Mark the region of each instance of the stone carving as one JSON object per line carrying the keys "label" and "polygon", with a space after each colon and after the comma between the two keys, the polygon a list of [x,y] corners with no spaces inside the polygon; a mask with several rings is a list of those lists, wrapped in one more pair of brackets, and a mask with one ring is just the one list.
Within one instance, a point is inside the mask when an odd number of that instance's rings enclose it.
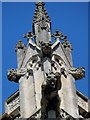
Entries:
{"label": "stone carving", "polygon": [[34,38],[35,36],[32,32],[28,32],[26,35],[25,33],[23,37],[29,39],[27,40]]}
{"label": "stone carving", "polygon": [[74,80],[79,80],[83,78],[84,76],[85,78],[85,68],[83,67],[79,67],[77,68],[71,68],[69,73],[76,79]]}
{"label": "stone carving", "polygon": [[62,33],[57,30],[56,30],[54,34],[52,34],[52,37],[56,38],[55,39],[59,38],[64,34]]}
{"label": "stone carving", "polygon": [[46,10],[44,7],[45,3],[43,2],[40,2],[36,3],[36,5],[37,7],[34,14],[33,24],[34,23],[42,21],[43,16],[45,19],[45,21],[50,22],[50,19]]}
{"label": "stone carving", "polygon": [[66,39],[66,40],[63,41],[65,42],[62,42],[63,47],[66,48],[68,47],[69,48],[72,50],[72,46],[70,42]]}
{"label": "stone carving", "polygon": [[68,69],[70,70],[66,70],[63,66],[61,69],[61,74],[64,75],[65,78],[67,78],[67,74],[66,76],[65,71],[70,74],[76,79],[74,80],[79,80],[83,78],[84,76],[85,78],[85,68],[84,67],[72,68]]}
{"label": "stone carving", "polygon": [[41,42],[41,48],[42,56],[45,57],[51,57],[52,50],[51,47],[52,43],[50,42],[45,43]]}
{"label": "stone carving", "polygon": [[[37,6],[34,14],[33,25],[33,32],[29,32],[23,36],[25,37],[23,38],[27,38],[29,43],[27,47],[23,44],[21,40],[19,40],[16,46],[16,49],[19,65],[21,62],[22,66],[18,69],[12,69],[8,71],[8,75],[7,76],[10,81],[18,82],[21,77],[25,78],[21,80],[19,84],[20,84],[20,112],[21,116],[20,114],[21,119],[23,117],[27,119],[29,117],[33,114],[34,119],[39,116],[39,118],[41,117],[42,119],[49,118],[49,117],[48,113],[53,110],[55,111],[56,118],[65,118],[68,120],[74,119],[72,117],[78,117],[78,113],[77,111],[78,107],[76,97],[76,88],[75,90],[73,79],[70,79],[68,83],[68,74],[71,74],[75,79],[76,80],[83,78],[85,75],[85,70],[83,67],[75,68],[71,68],[67,65],[72,61],[71,57],[71,53],[72,47],[70,43],[67,38],[67,36],[57,30],[56,30],[54,34],[51,35],[51,22],[46,10],[45,10],[43,2],[37,2],[36,5]],[[9,105],[8,103],[8,107],[12,113],[14,107],[15,110],[19,102],[17,98],[16,100],[13,100]],[[61,90],[61,86],[62,88],[61,94],[62,92],[63,96],[58,95],[58,91]],[[56,41],[55,40],[54,44],[50,42],[52,40],[51,37],[54,37]],[[63,80],[67,80],[68,85],[67,83],[64,88]],[[69,87],[71,87],[70,91],[72,91],[69,93],[66,86],[67,84],[69,89]],[[70,101],[71,107],[67,104],[66,105],[67,101]],[[55,73],[49,71],[51,70],[55,72],[55,71],[59,71],[60,73],[57,72]],[[61,105],[61,98],[63,103],[63,107],[59,105]],[[39,108],[40,106],[39,104],[40,100],[41,100],[41,109]],[[38,112],[37,112],[38,108],[42,111],[40,115],[40,111]],[[47,72],[47,71],[51,73],[46,73],[46,77],[43,73]],[[63,75],[62,81],[63,83],[61,83],[61,75]],[[62,107],[66,111],[61,112]],[[64,94],[63,90],[68,91],[66,92],[68,93]],[[45,78],[45,80],[42,85],[42,80]],[[32,87],[30,88],[30,83],[31,81]],[[33,91],[31,95],[31,90],[33,87]],[[70,112],[70,115],[65,112]],[[40,91],[37,89],[41,87]],[[35,74],[32,74],[34,70]],[[39,84],[37,80],[41,80],[39,82]],[[27,79],[30,77],[32,79]],[[32,95],[33,97],[35,99],[32,99]],[[42,98],[41,99],[41,94],[42,94]],[[68,59],[70,56],[70,60]],[[37,98],[38,100],[39,102],[37,102]],[[41,41],[46,41],[44,42]],[[41,77],[40,79],[38,78]],[[65,109],[68,108],[67,110]],[[35,114],[33,113],[36,112]],[[53,113],[52,111],[51,114]],[[63,84],[63,88],[62,85]]]}
{"label": "stone carving", "polygon": [[52,37],[56,38],[55,39],[59,38],[61,40],[66,40],[67,36],[65,36],[61,31],[60,33],[57,29],[53,35],[52,33]]}
{"label": "stone carving", "polygon": [[9,113],[10,113],[14,110],[18,108],[20,105],[20,103],[19,96],[15,98],[11,101],[11,102],[7,104],[8,112]]}
{"label": "stone carving", "polygon": [[[76,119],[73,118],[71,115],[66,112],[66,111],[63,110],[63,109],[61,109],[61,116],[62,116],[62,120],[65,119],[65,120],[76,120]],[[77,120],[78,120],[78,119]]]}
{"label": "stone carving", "polygon": [[10,69],[12,70],[8,70],[8,76],[7,74],[8,80],[16,82],[18,82],[18,80],[19,80],[21,76],[18,74],[17,75],[17,70],[15,69]]}
{"label": "stone carving", "polygon": [[48,111],[51,110],[55,110],[56,114],[56,117],[59,118],[61,117],[60,112],[60,103],[61,101],[58,94],[58,90],[62,89],[61,88],[61,74],[57,72],[56,73],[50,72],[52,73],[47,74],[47,78],[46,79],[42,85],[42,92],[41,107],[41,118],[43,119],[47,118],[48,114]]}
{"label": "stone carving", "polygon": [[8,80],[16,82],[18,82],[21,76],[24,76],[26,74],[27,79],[31,73],[32,75],[32,70],[29,68],[25,69],[23,69],[17,70],[19,69],[14,69],[8,70],[8,75],[7,73]]}
{"label": "stone carving", "polygon": [[41,19],[41,21],[38,25],[38,32],[41,32],[39,31],[44,29],[47,30],[48,33],[50,30],[48,25],[47,22],[46,18],[43,16]]}
{"label": "stone carving", "polygon": [[44,6],[46,4],[43,2],[36,2],[36,6],[38,7],[39,6]]}
{"label": "stone carving", "polygon": [[26,47],[24,43],[23,44],[22,39],[21,41],[20,39],[16,45],[15,52],[17,52],[17,49],[25,49]]}

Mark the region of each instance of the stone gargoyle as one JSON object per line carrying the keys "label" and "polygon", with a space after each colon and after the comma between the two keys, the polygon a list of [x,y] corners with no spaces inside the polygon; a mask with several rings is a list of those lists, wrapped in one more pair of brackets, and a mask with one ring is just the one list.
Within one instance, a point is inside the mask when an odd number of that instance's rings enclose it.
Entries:
{"label": "stone gargoyle", "polygon": [[60,105],[61,101],[59,95],[58,94],[58,90],[60,90],[62,85],[61,84],[61,74],[57,72],[55,73],[51,72],[50,74],[47,74],[46,80],[44,82],[41,87],[42,87],[42,92],[41,107],[41,118],[44,119],[48,117],[48,111],[50,110],[54,110],[56,113],[56,118],[61,118],[60,111]]}

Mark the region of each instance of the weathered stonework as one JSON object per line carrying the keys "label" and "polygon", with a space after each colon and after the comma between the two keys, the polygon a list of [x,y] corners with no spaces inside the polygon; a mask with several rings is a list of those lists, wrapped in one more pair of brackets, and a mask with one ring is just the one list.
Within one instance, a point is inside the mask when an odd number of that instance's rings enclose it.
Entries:
{"label": "weathered stonework", "polygon": [[[47,113],[46,118],[66,118],[70,120],[70,119],[83,118],[89,118],[90,111],[88,108],[88,99],[81,94],[81,93],[77,92],[75,85],[75,80],[82,79],[85,75],[85,71],[84,67],[73,68],[72,55],[72,46],[65,35],[57,30],[56,31],[56,32],[52,34],[51,31],[51,22],[46,10],[45,11],[44,5],[46,5],[42,2],[37,2],[33,20],[33,32],[29,32],[23,36],[28,39],[28,43],[27,47],[23,44],[21,40],[16,44],[17,60],[18,68],[9,70],[7,75],[9,80],[12,81],[19,83],[19,91],[18,91],[9,98],[5,103],[5,113],[2,118],[2,120],[5,118],[5,119],[12,118],[15,120],[17,118],[27,118],[25,119],[32,118],[45,118],[45,114]],[[47,85],[49,80],[51,87],[53,87],[52,92],[51,89],[46,89],[48,85]],[[51,107],[50,101],[51,102],[57,104],[53,107],[55,108]],[[56,38],[55,39],[54,43],[52,43],[52,37]],[[55,101],[53,102],[53,97],[56,97]],[[56,80],[58,80],[58,84],[56,84]],[[43,117],[43,112],[45,112],[44,116]],[[59,76],[57,78],[57,72]],[[53,75],[50,74],[53,73]],[[49,107],[50,104],[50,109]]]}
{"label": "weathered stonework", "polygon": [[[20,105],[19,94],[19,90],[17,91],[12,95],[9,97],[5,103],[5,113],[7,113],[9,118],[12,116],[14,117],[18,117],[16,116],[20,117]],[[78,100],[77,98],[78,102],[78,108],[81,119],[82,118],[87,115],[90,114],[89,112],[90,112],[89,106],[89,102],[90,102],[87,97],[86,97],[81,93],[79,91],[75,92],[77,93],[77,96]],[[34,112],[33,113],[31,116],[31,118],[32,118],[36,117],[34,118],[40,118],[41,114],[40,113],[40,109]],[[61,110],[61,114],[63,118],[64,118],[70,114],[66,113],[62,108]],[[5,116],[8,116],[5,114],[4,113],[3,118],[2,120],[4,120]],[[13,101],[16,100],[18,101],[13,102],[12,101],[13,98]],[[13,106],[16,105],[15,104],[17,105],[14,107],[12,109],[12,107]],[[9,109],[10,108],[11,108],[11,110]],[[8,106],[9,106],[10,106],[9,108]],[[85,118],[87,118],[86,116]],[[11,103],[12,105],[11,106]]]}

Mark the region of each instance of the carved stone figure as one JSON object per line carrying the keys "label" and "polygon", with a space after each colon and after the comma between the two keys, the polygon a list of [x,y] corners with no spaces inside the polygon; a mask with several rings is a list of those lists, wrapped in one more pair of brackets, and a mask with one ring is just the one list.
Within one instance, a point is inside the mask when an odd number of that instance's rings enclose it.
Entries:
{"label": "carved stone figure", "polygon": [[16,82],[18,82],[18,80],[19,80],[21,76],[17,74],[17,70],[15,69],[10,69],[12,70],[8,70],[8,76],[7,74],[8,80]]}
{"label": "carved stone figure", "polygon": [[59,73],[55,73],[51,72],[50,74],[47,74],[46,82],[45,80],[44,83],[42,85],[42,92],[41,107],[41,118],[43,119],[47,118],[48,114],[48,111],[51,110],[55,110],[56,114],[56,117],[59,118],[60,118],[60,103],[61,101],[58,94],[58,90],[62,89],[61,88],[61,74]]}
{"label": "carved stone figure", "polygon": [[19,81],[20,77],[26,75],[26,79],[27,78],[31,75],[29,74],[32,74],[32,70],[29,68],[25,69],[23,69],[17,70],[19,69],[14,69],[8,70],[8,72],[7,76],[8,80],[12,81],[17,82]]}
{"label": "carved stone figure", "polygon": [[85,78],[85,68],[83,67],[79,67],[77,68],[71,68],[69,73],[76,79],[74,80],[79,80],[83,78],[84,76]]}
{"label": "carved stone figure", "polygon": [[[17,83],[19,83],[19,91],[14,93],[13,95],[9,97],[5,104],[5,114],[2,115],[6,117],[3,120],[11,119],[16,120],[17,118],[31,120],[32,117],[35,120],[41,118],[41,120],[51,118],[59,118],[60,120],[63,118],[66,120],[78,120],[79,116],[81,118],[89,118],[90,114],[90,112],[88,109],[88,99],[76,90],[74,79],[77,80],[82,79],[85,75],[85,70],[83,67],[73,68],[72,55],[72,46],[70,42],[68,40],[66,35],[65,35],[61,32],[57,30],[52,35],[51,25],[51,21],[47,12],[43,5],[46,3],[41,2],[37,2],[32,25],[32,32],[28,32],[28,33],[24,35],[24,38],[27,38],[28,44],[27,42],[27,47],[20,39],[16,45],[16,46],[15,50],[17,54],[17,69],[12,69],[8,70],[8,80],[13,81]],[[60,93],[58,94],[59,89]],[[51,38],[54,37],[54,39]],[[43,83],[41,82],[44,81]]]}
{"label": "carved stone figure", "polygon": [[42,56],[45,57],[51,57],[51,53],[52,51],[51,47],[52,43],[51,42],[45,43],[41,42],[41,46]]}

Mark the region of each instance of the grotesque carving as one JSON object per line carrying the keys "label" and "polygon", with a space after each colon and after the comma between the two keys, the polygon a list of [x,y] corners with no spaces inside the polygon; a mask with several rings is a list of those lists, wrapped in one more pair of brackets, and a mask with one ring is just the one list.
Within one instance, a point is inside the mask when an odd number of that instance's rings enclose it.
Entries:
{"label": "grotesque carving", "polygon": [[41,42],[41,50],[43,57],[51,57],[52,49],[51,48],[51,44],[52,46],[51,42],[49,42],[45,43]]}
{"label": "grotesque carving", "polygon": [[17,82],[19,81],[20,77],[26,75],[27,79],[28,79],[29,76],[32,75],[32,70],[29,68],[25,69],[23,69],[17,70],[19,69],[14,69],[8,70],[8,72],[7,76],[8,80],[12,81]]}
{"label": "grotesque carving", "polygon": [[50,74],[47,74],[47,77],[45,81],[42,85],[42,92],[41,107],[41,118],[43,119],[47,118],[48,114],[48,111],[51,110],[55,110],[56,112],[56,117],[59,117],[60,119],[60,103],[61,101],[58,94],[58,90],[62,89],[61,88],[61,74],[59,73],[55,73],[51,72]]}
{"label": "grotesque carving", "polygon": [[17,70],[15,69],[10,69],[12,70],[8,70],[8,76],[7,74],[8,80],[16,82],[18,82],[18,80],[19,80],[21,76],[17,74]]}
{"label": "grotesque carving", "polygon": [[84,76],[85,78],[85,68],[83,67],[79,67],[77,68],[71,68],[69,73],[76,79],[74,80],[79,80],[83,78]]}

